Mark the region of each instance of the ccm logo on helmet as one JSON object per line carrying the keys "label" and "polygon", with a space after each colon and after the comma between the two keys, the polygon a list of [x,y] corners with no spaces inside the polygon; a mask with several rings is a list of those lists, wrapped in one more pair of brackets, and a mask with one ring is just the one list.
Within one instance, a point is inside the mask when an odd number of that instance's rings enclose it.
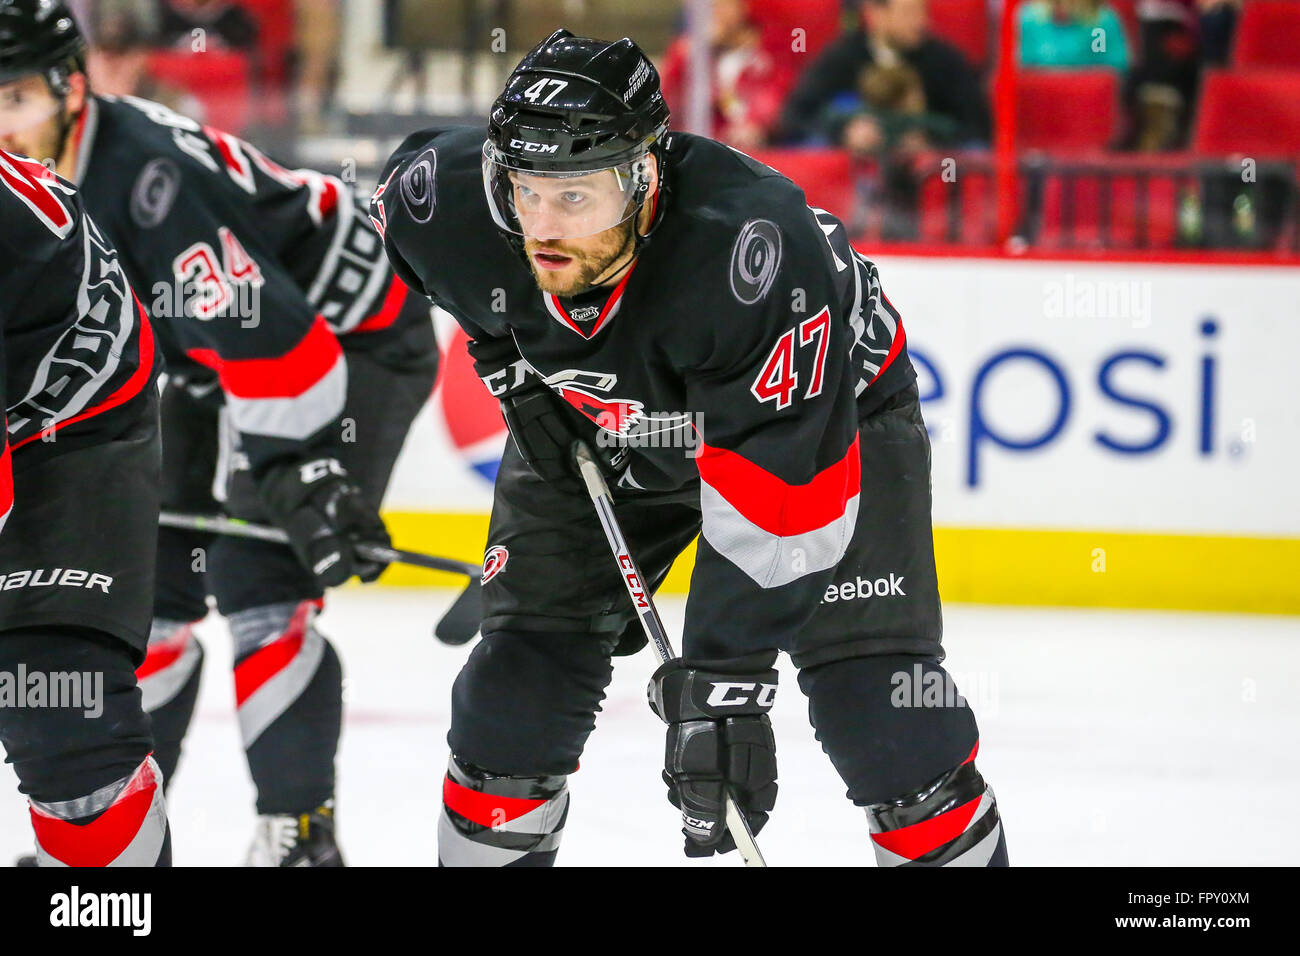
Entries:
{"label": "ccm logo on helmet", "polygon": [[520,140],[511,140],[511,148],[516,149],[521,149],[525,152],[540,153],[556,153],[558,150],[558,144],[548,144],[538,143]]}
{"label": "ccm logo on helmet", "polygon": [[707,705],[715,707],[742,706],[752,701],[759,708],[768,709],[773,705],[777,684],[746,682],[709,682],[712,689],[707,699]]}

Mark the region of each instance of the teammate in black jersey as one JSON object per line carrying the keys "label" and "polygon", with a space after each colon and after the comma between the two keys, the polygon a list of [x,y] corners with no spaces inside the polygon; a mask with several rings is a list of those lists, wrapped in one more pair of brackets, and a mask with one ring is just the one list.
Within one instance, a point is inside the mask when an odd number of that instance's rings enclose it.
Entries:
{"label": "teammate in black jersey", "polygon": [[152,315],[170,376],[163,398],[163,507],[188,512],[215,511],[214,488],[228,513],[251,520],[272,520],[288,532],[294,547],[164,530],[159,535],[158,582],[148,657],[138,671],[165,778],[171,780],[196,700],[202,651],[192,632],[211,593],[235,634],[235,692],[240,726],[261,816],[250,862],[321,866],[341,862],[333,834],[334,759],[341,722],[341,671],[338,655],[313,624],[324,590],[355,575],[372,581],[383,568],[354,558],[354,543],[388,541],[377,510],[407,429],[433,387],[437,353],[428,302],[395,278],[362,206],[343,181],[308,170],[287,170],[246,142],[146,101],[92,95],[84,71],[84,44],[67,9],[60,3],[8,0],[0,6],[0,144],[49,160],[80,188],[87,208],[121,253],[123,267]]}
{"label": "teammate in black jersey", "polygon": [[33,161],[0,151],[0,399],[5,428],[0,433],[0,741],[30,802],[38,862],[47,866],[170,866],[170,841],[161,774],[153,757],[150,728],[132,670],[144,659],[149,627],[158,510],[159,430],[156,382],[161,368],[152,331],[111,246],[86,215],[73,188]]}
{"label": "teammate in black jersey", "polygon": [[500,400],[512,435],[497,478],[484,581],[484,636],[455,682],[439,857],[447,865],[544,865],[554,860],[568,808],[567,776],[575,770],[611,674],[611,659],[645,643],[571,462],[575,439],[600,449],[631,549],[657,586],[678,553],[701,533],[684,628],[684,658],[658,669],[650,685],[651,706],[669,724],[665,779],[683,819],[688,856],[733,849],[720,813],[724,786],[732,786],[756,830],[775,804],[776,762],[768,712],[776,691],[776,652],[791,654],[820,741],[868,820],[880,864],[1004,864],[1007,852],[993,793],[975,768],[978,731],[968,706],[912,706],[922,695],[899,696],[900,681],[946,682],[930,522],[929,448],[900,317],[881,289],[876,267],[850,247],[842,225],[776,172],[712,140],[670,132],[655,68],[630,39],[610,44],[558,31],[521,60],[491,112],[489,128],[429,130],[409,137],[385,170],[370,209],[397,273],[452,313],[470,336],[479,375]]}

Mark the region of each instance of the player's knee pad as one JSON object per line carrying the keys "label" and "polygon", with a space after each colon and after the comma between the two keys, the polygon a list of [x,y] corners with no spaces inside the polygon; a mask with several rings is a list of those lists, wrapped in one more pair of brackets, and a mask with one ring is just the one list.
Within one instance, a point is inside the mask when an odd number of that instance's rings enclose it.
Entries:
{"label": "player's knee pad", "polygon": [[438,847],[439,866],[456,867],[540,867],[553,865],[567,817],[568,803],[567,775],[519,777],[494,775],[452,756],[444,783],[443,808],[439,824]]}
{"label": "player's knee pad", "polygon": [[452,695],[452,717],[448,740],[453,754],[474,765],[492,768],[495,773],[521,776],[570,773],[575,769],[611,676],[610,642],[598,635],[551,632],[491,631],[476,645],[456,679]]}
{"label": "player's knee pad", "polygon": [[9,689],[20,693],[0,707],[0,740],[18,777],[20,792],[28,795],[41,863],[55,865],[166,865],[170,858],[160,771],[150,755],[152,742],[128,647],[112,636],[84,628],[50,626],[0,633],[0,671],[14,679]]}
{"label": "player's knee pad", "polygon": [[313,624],[322,604],[319,600],[273,604],[238,612],[230,617],[229,622],[235,645],[234,679],[240,729],[245,748],[251,747],[275,721],[304,698],[311,704],[317,696],[337,697],[341,692],[341,674],[337,680],[330,679],[338,672],[338,659],[331,645]]}
{"label": "player's knee pad", "polygon": [[133,772],[152,750],[149,720],[142,708],[129,648],[114,637],[85,628],[49,626],[0,633],[0,671],[12,679],[0,709],[0,739],[19,778],[19,791],[41,801],[59,801],[88,793]]}
{"label": "player's knee pad", "polygon": [[[819,741],[848,788],[848,796],[858,807],[887,801],[941,775],[964,760],[978,741],[978,728],[972,710],[957,692],[952,680],[934,657],[893,654],[843,659],[800,671],[799,685],[809,699],[809,715]],[[934,688],[951,693],[928,693]]]}
{"label": "player's knee pad", "polygon": [[866,808],[877,861],[881,866],[1008,866],[1006,843],[994,794],[974,765],[977,745],[968,758],[959,765],[922,787],[891,801],[873,804]]}
{"label": "player's knee pad", "polygon": [[30,800],[30,813],[36,839],[37,861],[40,866],[104,867],[140,867],[171,866],[170,838],[161,773],[153,757],[147,757],[133,772],[82,796],[60,801]]}

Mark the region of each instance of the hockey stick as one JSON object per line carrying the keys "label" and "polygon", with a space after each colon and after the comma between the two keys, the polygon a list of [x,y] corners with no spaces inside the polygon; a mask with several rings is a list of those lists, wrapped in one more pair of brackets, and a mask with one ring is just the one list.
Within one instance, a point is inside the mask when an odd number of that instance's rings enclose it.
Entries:
{"label": "hockey stick", "polygon": [[[662,665],[677,657],[656,608],[646,582],[629,550],[614,512],[613,500],[599,467],[584,443],[578,443],[575,450],[575,458],[639,620]],[[740,812],[732,794],[728,792],[725,798],[725,820],[746,867],[766,867],[765,862],[746,819]]]}
{"label": "hockey stick", "polygon": [[[480,567],[465,562],[416,552],[360,543],[355,550],[365,560],[387,563],[399,563],[468,576],[470,583],[435,626],[435,634],[444,644],[455,645],[465,644],[477,634],[481,618]],[[163,511],[159,518],[159,526],[235,536],[282,544],[289,544],[288,534],[281,529],[217,515],[192,515]]]}

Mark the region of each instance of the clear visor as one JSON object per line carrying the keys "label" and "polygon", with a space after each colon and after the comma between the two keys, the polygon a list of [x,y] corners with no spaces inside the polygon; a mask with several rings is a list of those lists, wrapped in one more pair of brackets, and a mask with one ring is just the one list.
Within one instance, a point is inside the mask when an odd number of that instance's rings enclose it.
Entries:
{"label": "clear visor", "polygon": [[485,145],[483,159],[483,178],[488,202],[495,220],[500,227],[521,236],[542,240],[583,238],[601,233],[626,221],[637,211],[638,186],[649,179],[648,157],[605,168],[579,172],[553,172],[516,169],[504,158],[496,158],[490,143]]}
{"label": "clear visor", "polygon": [[8,86],[0,86],[0,136],[24,132],[44,123],[59,112],[61,102],[48,95],[39,95],[45,92],[43,87],[37,92],[29,88],[25,89],[16,84]]}

